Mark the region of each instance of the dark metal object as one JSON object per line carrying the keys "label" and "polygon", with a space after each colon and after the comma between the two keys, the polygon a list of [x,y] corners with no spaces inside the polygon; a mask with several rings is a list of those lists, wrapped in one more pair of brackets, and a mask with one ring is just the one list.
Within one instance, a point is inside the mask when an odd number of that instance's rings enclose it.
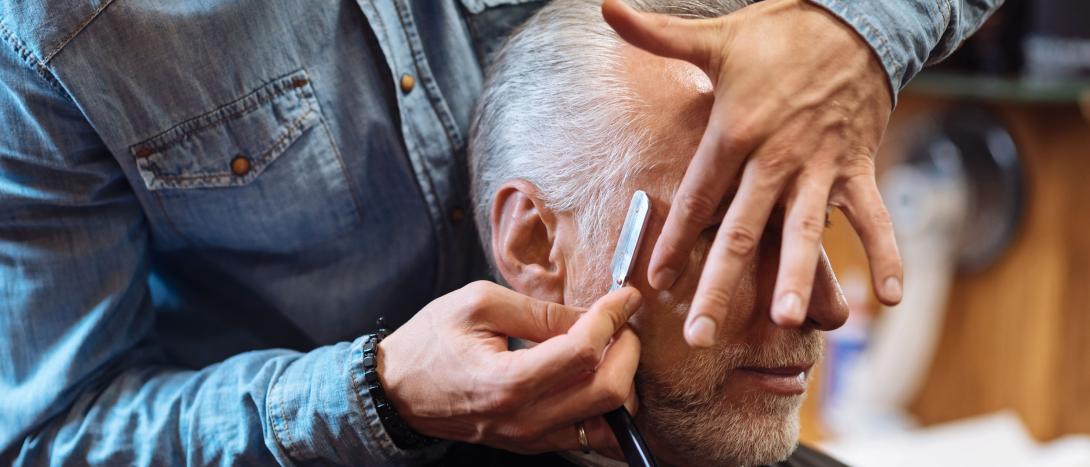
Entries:
{"label": "dark metal object", "polygon": [[619,443],[629,466],[635,466],[658,467],[655,460],[637,428],[634,421],[625,408],[623,407],[607,413],[604,416]]}

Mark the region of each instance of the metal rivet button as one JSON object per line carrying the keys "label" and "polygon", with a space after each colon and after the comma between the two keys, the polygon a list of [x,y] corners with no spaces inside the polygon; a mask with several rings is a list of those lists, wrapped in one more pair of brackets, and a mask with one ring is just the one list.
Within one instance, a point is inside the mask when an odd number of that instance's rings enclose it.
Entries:
{"label": "metal rivet button", "polygon": [[243,176],[249,173],[251,169],[251,164],[250,159],[240,154],[235,156],[231,162],[231,171],[237,176]]}
{"label": "metal rivet button", "polygon": [[455,223],[457,223],[463,220],[465,216],[465,211],[461,208],[454,208],[450,213],[450,220]]}
{"label": "metal rivet button", "polygon": [[408,74],[404,74],[401,78],[400,83],[401,90],[405,93],[409,93],[413,89],[415,85],[415,79],[412,75]]}

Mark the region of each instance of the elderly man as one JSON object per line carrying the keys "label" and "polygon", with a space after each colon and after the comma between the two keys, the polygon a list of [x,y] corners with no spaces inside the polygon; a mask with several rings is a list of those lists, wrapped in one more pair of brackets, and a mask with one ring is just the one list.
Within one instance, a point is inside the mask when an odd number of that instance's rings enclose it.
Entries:
{"label": "elderly man", "polygon": [[[512,289],[538,299],[589,307],[609,286],[608,264],[632,191],[642,189],[650,195],[652,210],[647,236],[657,238],[688,162],[698,143],[712,103],[711,84],[699,69],[685,62],[653,56],[621,41],[596,13],[596,0],[558,0],[535,16],[508,44],[497,60],[484,91],[471,144],[477,221],[495,271]],[[767,231],[734,296],[714,348],[691,348],[685,344],[681,330],[717,225],[708,225],[690,256],[690,265],[670,289],[655,293],[647,282],[648,250],[638,256],[631,284],[643,293],[643,307],[629,320],[642,342],[636,388],[639,399],[638,424],[661,462],[676,465],[752,465],[782,461],[795,451],[799,432],[799,409],[805,394],[809,372],[821,355],[821,332],[840,327],[848,313],[828,262],[822,256],[804,325],[797,328],[780,328],[768,316],[781,243],[774,226]],[[682,7],[675,2],[647,0],[644,8],[683,15],[719,16],[740,7],[743,2],[726,0]],[[808,452],[791,459],[802,464],[833,462]]]}

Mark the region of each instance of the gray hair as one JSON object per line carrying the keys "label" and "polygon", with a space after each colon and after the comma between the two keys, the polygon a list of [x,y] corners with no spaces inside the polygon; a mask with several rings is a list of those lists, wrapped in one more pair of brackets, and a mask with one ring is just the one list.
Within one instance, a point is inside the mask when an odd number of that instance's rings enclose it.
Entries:
{"label": "gray hair", "polygon": [[[554,212],[574,214],[582,241],[602,241],[617,232],[602,232],[607,206],[622,206],[629,195],[627,181],[642,171],[651,170],[653,163],[636,157],[651,141],[641,116],[649,114],[624,82],[619,51],[623,40],[601,19],[600,0],[555,0],[535,14],[510,37],[489,70],[471,128],[469,152],[476,220],[486,254],[491,259],[490,204],[502,182],[519,178],[536,185],[545,204]],[[636,9],[688,17],[717,17],[733,12],[750,2],[739,0],[627,0]]]}

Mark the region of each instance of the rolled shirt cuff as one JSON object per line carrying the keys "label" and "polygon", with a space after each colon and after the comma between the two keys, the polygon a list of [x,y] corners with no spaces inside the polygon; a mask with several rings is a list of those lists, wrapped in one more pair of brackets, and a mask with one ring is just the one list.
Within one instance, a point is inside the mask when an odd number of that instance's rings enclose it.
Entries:
{"label": "rolled shirt cuff", "polygon": [[289,365],[271,386],[268,401],[268,410],[271,428],[280,448],[294,462],[304,463],[317,460],[345,465],[416,465],[441,455],[445,448],[443,444],[427,449],[408,451],[399,449],[386,433],[363,379],[363,336],[350,343],[346,342],[319,348],[307,353]]}

